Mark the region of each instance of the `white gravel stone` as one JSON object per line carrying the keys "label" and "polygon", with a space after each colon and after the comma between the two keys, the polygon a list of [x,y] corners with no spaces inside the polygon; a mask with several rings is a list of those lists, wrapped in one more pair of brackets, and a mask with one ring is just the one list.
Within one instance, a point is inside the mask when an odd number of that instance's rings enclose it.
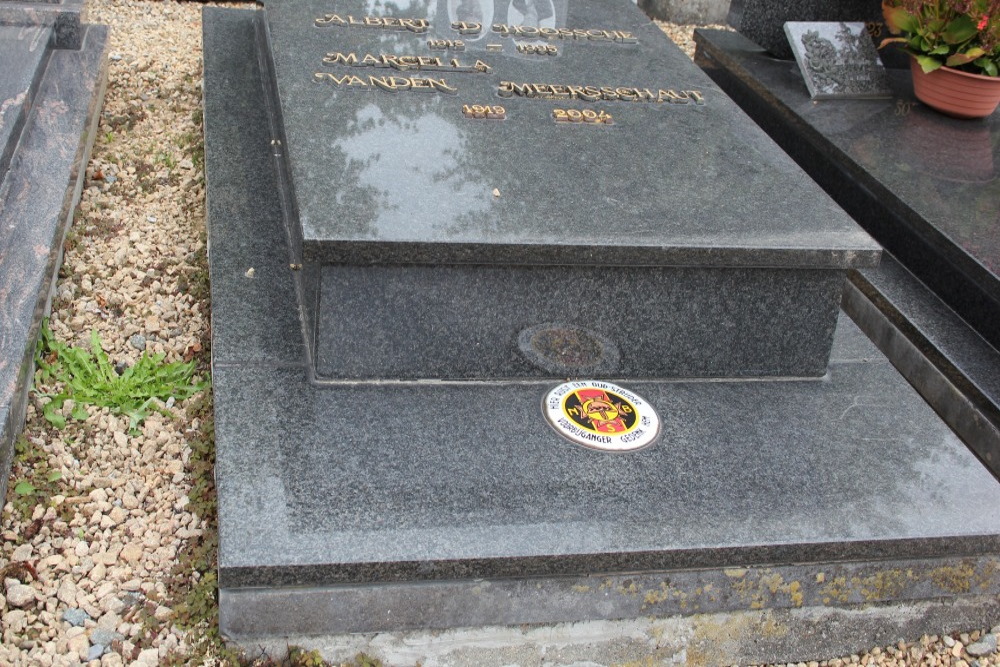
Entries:
{"label": "white gravel stone", "polygon": [[10,606],[16,608],[23,608],[35,602],[36,598],[35,592],[32,587],[20,583],[15,581],[13,585],[8,584],[6,587],[6,603]]}

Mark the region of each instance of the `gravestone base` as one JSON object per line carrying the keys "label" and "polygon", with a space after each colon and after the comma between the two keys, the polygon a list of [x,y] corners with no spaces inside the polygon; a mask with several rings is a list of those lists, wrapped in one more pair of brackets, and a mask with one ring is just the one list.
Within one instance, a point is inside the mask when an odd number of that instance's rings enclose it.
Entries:
{"label": "gravestone base", "polygon": [[798,71],[786,63],[774,61],[758,45],[737,34],[698,29],[696,62],[888,251],[881,267],[853,272],[843,307],[925,398],[996,475],[1000,476],[1000,249],[995,232],[1000,216],[996,204],[1000,197],[1000,114],[972,122],[949,118],[919,104],[913,95],[910,72],[889,70],[893,98],[885,100],[813,102]]}
{"label": "gravestone base", "polygon": [[[657,616],[694,635],[704,614],[738,614],[735,626],[753,617],[779,635],[793,627],[820,629],[847,648],[888,642],[882,638],[967,622],[983,598],[1000,592],[1000,485],[846,316],[839,319],[826,378],[765,382],[616,379],[653,405],[663,423],[660,441],[636,453],[612,456],[562,440],[544,421],[540,403],[557,380],[343,382],[323,387],[310,382],[308,361],[254,42],[254,12],[208,8],[204,13],[206,153],[219,517],[220,628],[229,638],[254,647],[277,638],[461,627],[568,623]],[[892,625],[858,620],[878,607],[928,610],[926,623]],[[813,618],[811,625],[770,624],[785,617]],[[706,662],[741,662],[727,653]]]}
{"label": "gravestone base", "polygon": [[80,1],[61,2],[0,2],[0,168],[0,292],[3,296],[0,317],[0,498],[5,496],[15,439],[22,430],[34,366],[33,359],[41,320],[51,305],[51,291],[61,262],[64,238],[82,190],[85,169],[93,143],[106,83],[108,30],[105,26],[79,24]]}

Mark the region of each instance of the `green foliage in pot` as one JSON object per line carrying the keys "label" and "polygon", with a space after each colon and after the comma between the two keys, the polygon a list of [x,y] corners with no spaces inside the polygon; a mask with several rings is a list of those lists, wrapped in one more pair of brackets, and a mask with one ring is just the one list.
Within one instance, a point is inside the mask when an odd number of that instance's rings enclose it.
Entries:
{"label": "green foliage in pot", "polygon": [[995,77],[1000,76],[1000,0],[883,0],[883,13],[890,33],[901,36],[884,40],[882,44],[898,43],[918,61],[925,73],[946,66],[970,73]]}

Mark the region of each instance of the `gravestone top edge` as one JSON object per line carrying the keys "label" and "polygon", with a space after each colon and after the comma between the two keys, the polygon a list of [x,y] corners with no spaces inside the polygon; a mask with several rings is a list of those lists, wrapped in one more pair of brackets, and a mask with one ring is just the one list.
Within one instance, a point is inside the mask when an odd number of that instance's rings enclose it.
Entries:
{"label": "gravestone top edge", "polygon": [[[782,250],[824,253],[837,257],[825,265],[856,266],[851,258],[877,251],[877,246],[633,5],[553,4],[553,16],[536,27],[496,21],[471,36],[457,29],[448,0],[426,0],[423,13],[367,9],[366,3],[290,0],[265,6],[263,17],[283,133],[281,143],[306,257],[322,261],[509,262],[524,252],[525,261],[547,263],[694,262],[693,254],[723,263],[752,264],[756,253]],[[561,122],[556,113],[604,115],[612,122]],[[457,41],[465,38],[462,51],[435,51],[432,43]],[[487,4],[500,19],[518,18],[510,8],[501,17],[500,0]],[[552,54],[522,53],[521,47],[555,48]],[[808,264],[788,257],[777,266]],[[469,107],[486,109],[481,117],[468,113]]]}

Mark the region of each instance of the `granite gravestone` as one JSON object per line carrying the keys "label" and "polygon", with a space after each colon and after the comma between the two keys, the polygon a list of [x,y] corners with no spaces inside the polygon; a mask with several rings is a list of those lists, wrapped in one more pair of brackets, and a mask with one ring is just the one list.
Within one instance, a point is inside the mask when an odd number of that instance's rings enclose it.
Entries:
{"label": "granite gravestone", "polygon": [[1000,302],[1000,243],[995,232],[1000,219],[1000,113],[976,123],[951,119],[921,105],[913,96],[911,75],[906,70],[889,70],[892,100],[812,104],[794,71],[769,57],[741,35],[699,29],[696,61],[718,82],[893,255],[878,269],[853,273],[845,305],[914,384],[993,470],[1000,474]]}
{"label": "granite gravestone", "polygon": [[0,311],[0,497],[4,497],[14,440],[23,425],[40,320],[49,307],[50,288],[61,259],[62,243],[80,191],[86,161],[92,143],[106,76],[107,28],[79,23],[80,2],[0,2],[0,221],[0,292],[3,296],[3,307]]}
{"label": "granite gravestone", "polygon": [[[807,179],[797,178],[786,158],[751,127],[734,134],[735,108],[710,87],[679,51],[640,12],[603,4],[493,3],[424,4],[404,14],[373,14],[365,3],[294,0],[265,6],[262,23],[282,169],[308,337],[316,380],[433,378],[446,379],[562,377],[593,368],[606,377],[680,377],[822,376],[826,367],[845,270],[877,262],[878,248]],[[543,325],[572,336],[597,356],[557,350],[536,364],[545,346],[524,350],[524,332]],[[739,192],[718,189],[718,182],[740,183]],[[559,362],[582,357],[581,366]]]}
{"label": "granite gravestone", "polygon": [[791,59],[793,54],[783,29],[785,22],[827,22],[831,21],[864,22],[870,27],[873,37],[878,38],[883,28],[880,0],[790,0],[782,2],[771,0],[732,0],[727,20],[728,24],[775,56],[784,59]]}
{"label": "granite gravestone", "polygon": [[844,23],[786,22],[785,31],[812,99],[888,98],[892,96],[887,74],[863,23]]}
{"label": "granite gravestone", "polygon": [[[815,605],[828,620],[842,605],[949,597],[932,577],[960,554],[986,573],[1000,542],[1000,487],[849,321],[840,317],[830,357],[823,323],[835,309],[845,268],[873,263],[877,249],[630,3],[581,2],[514,10],[549,25],[512,24],[510,5],[482,2],[462,16],[503,16],[488,26],[454,18],[437,3],[407,4],[277,2],[258,11],[205,9],[205,113],[219,515],[220,630],[252,644],[261,636],[550,622]],[[661,441],[626,455],[611,455],[569,443],[545,421],[549,393],[583,373],[604,374],[643,397],[662,419]],[[688,381],[666,377],[694,359],[701,372],[758,374],[784,351],[800,369],[829,370],[821,381]],[[830,596],[830,581],[893,575],[909,571],[906,581],[871,596],[864,584]],[[770,593],[758,583],[777,574],[803,586]],[[992,569],[980,591],[1000,590],[1000,569]]]}

